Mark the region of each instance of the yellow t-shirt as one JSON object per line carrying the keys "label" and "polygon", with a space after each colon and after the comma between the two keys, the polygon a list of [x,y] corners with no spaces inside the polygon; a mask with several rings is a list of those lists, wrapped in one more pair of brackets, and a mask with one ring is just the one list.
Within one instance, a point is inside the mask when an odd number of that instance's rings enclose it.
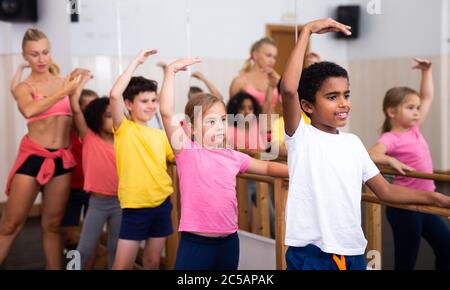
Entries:
{"label": "yellow t-shirt", "polygon": [[[278,141],[281,143],[279,144],[284,144],[284,121],[283,117],[279,117],[273,124],[271,134],[271,141]],[[302,114],[302,118],[304,119],[305,123],[310,124],[310,119],[303,111]]]}
{"label": "yellow t-shirt", "polygon": [[169,195],[173,192],[172,181],[167,172],[167,160],[174,160],[174,155],[166,135],[164,131],[141,125],[124,118],[120,126],[117,130],[113,130],[115,137],[114,144],[119,182],[118,187],[118,195],[120,202],[122,208],[141,208],[156,207],[163,203]]}

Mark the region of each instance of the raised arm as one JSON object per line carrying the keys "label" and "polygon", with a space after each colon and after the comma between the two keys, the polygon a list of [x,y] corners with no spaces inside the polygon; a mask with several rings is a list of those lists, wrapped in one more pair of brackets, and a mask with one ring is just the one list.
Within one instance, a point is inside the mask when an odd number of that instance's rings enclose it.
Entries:
{"label": "raised arm", "polygon": [[204,74],[198,71],[197,71],[193,73],[192,72],[192,77],[196,78],[204,83],[207,87],[210,93],[215,96],[218,97],[223,100],[223,96],[222,95],[215,85],[208,79],[204,76]]}
{"label": "raised arm", "polygon": [[74,122],[79,134],[79,137],[83,139],[86,135],[88,131],[88,127],[85,120],[84,116],[79,104],[79,100],[83,89],[85,85],[89,80],[93,78],[89,70],[85,70],[82,74],[77,87],[74,93],[70,97],[70,101],[73,114]]}
{"label": "raised arm", "polygon": [[420,111],[419,124],[423,123],[429,112],[434,96],[434,87],[432,73],[432,65],[431,61],[415,58],[414,61],[416,62],[412,69],[417,69],[421,70],[422,76],[421,75],[420,96],[421,100]]}
{"label": "raised arm", "polygon": [[175,76],[177,72],[187,69],[188,66],[200,62],[200,58],[192,58],[179,59],[165,67],[164,74],[164,78],[160,96],[160,112],[165,130],[173,150],[175,154],[181,152],[185,147],[189,138],[184,131],[179,120],[176,119],[174,107],[175,85]]}
{"label": "raised arm", "polygon": [[157,53],[157,50],[153,49],[149,50],[141,50],[137,56],[131,62],[126,69],[115,82],[110,92],[110,103],[114,128],[117,129],[119,128],[122,121],[125,116],[124,111],[124,107],[123,94],[127,87],[137,67],[145,62],[149,56]]}
{"label": "raised arm", "polygon": [[299,98],[297,91],[303,68],[305,54],[310,36],[314,33],[321,34],[329,32],[341,32],[347,35],[351,35],[350,27],[335,21],[335,20],[328,18],[309,22],[303,27],[298,41],[287,62],[285,70],[282,77],[281,86],[281,91],[283,106],[283,111],[285,122],[285,130],[288,135],[292,136],[296,130],[300,121],[301,115],[301,110]]}
{"label": "raised arm", "polygon": [[407,171],[414,171],[415,169],[401,162],[395,158],[387,155],[387,149],[385,145],[381,143],[377,143],[368,151],[370,156],[373,161],[374,162],[380,165],[386,165],[391,167],[400,173],[404,175],[406,170]]}
{"label": "raised arm", "polygon": [[16,71],[10,84],[10,90],[14,97],[14,91],[16,87],[20,84],[22,77],[24,69],[29,68],[30,66],[28,62],[25,62],[21,64]]}
{"label": "raised arm", "polygon": [[432,205],[440,207],[450,208],[450,197],[444,195],[440,193],[420,190],[413,189],[388,183],[380,173],[366,182],[369,187],[381,201],[390,203],[403,204],[417,204]]}
{"label": "raised arm", "polygon": [[288,168],[289,167],[285,164],[277,162],[265,161],[260,160],[253,158],[252,157],[248,168],[246,172],[261,175],[266,175],[276,177],[285,177],[285,178],[289,177]]}
{"label": "raised arm", "polygon": [[63,99],[65,96],[73,94],[77,86],[80,73],[79,69],[76,69],[65,78],[63,85],[59,89],[49,96],[37,101],[33,100],[30,86],[23,82],[16,86],[13,94],[15,97],[19,110],[26,119],[30,118],[40,114],[47,110],[59,101]]}

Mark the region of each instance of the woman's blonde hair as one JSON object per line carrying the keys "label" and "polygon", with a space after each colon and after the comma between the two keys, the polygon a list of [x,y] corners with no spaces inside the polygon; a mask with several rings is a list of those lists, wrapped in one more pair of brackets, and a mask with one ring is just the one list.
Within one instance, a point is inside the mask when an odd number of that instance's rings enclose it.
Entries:
{"label": "woman's blonde hair", "polygon": [[240,71],[241,73],[245,73],[249,72],[252,66],[253,58],[252,56],[255,51],[259,50],[262,46],[266,44],[271,45],[276,47],[276,44],[274,40],[268,37],[266,37],[259,40],[252,45],[250,51],[250,55],[248,59],[245,62],[243,66]]}
{"label": "woman's blonde hair", "polygon": [[[25,32],[22,43],[22,49],[24,50],[26,43],[30,41],[38,41],[42,39],[47,39],[48,41],[48,38],[45,33],[39,30],[34,28],[30,28]],[[51,74],[56,76],[60,74],[60,69],[58,65],[52,61],[52,62],[49,67],[49,71]]]}

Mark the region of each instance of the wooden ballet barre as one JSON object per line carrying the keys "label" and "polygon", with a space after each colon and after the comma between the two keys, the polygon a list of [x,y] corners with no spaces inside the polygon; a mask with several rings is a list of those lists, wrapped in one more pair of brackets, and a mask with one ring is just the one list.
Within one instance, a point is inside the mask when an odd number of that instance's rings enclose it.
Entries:
{"label": "wooden ballet barre", "polygon": [[450,175],[446,174],[430,173],[417,172],[413,171],[409,171],[404,175],[393,169],[388,167],[380,167],[380,170],[382,174],[386,174],[390,175],[401,176],[416,178],[425,179],[430,179],[436,181],[445,182],[449,182],[450,184]]}
{"label": "wooden ballet barre", "polygon": [[[237,175],[238,178],[242,178],[244,179],[251,180],[255,181],[268,183],[270,184],[274,184],[274,183],[277,178],[269,176],[259,175],[255,174],[243,173],[245,174],[241,174]],[[287,184],[288,184],[289,180],[288,178],[282,178],[283,182]]]}
{"label": "wooden ballet barre", "polygon": [[392,207],[404,209],[412,211],[420,212],[448,217],[450,216],[450,208],[444,208],[433,206],[426,205],[400,204],[395,204],[382,202],[382,201],[378,199],[375,194],[371,193],[362,193],[362,197],[363,201],[373,203],[390,206]]}

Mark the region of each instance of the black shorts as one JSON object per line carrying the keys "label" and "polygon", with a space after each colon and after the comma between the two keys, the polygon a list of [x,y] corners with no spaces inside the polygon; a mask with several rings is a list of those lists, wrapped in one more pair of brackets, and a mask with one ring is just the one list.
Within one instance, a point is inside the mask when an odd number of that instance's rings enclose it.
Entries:
{"label": "black shorts", "polygon": [[[36,178],[40,170],[41,166],[45,160],[45,157],[38,156],[34,155],[30,155],[27,159],[16,172],[16,174],[21,174],[31,176]],[[73,171],[73,168],[67,169],[63,167],[63,163],[61,158],[54,159],[55,165],[55,169],[53,177],[63,175]],[[45,149],[51,152],[57,151],[58,150],[52,149]]]}

